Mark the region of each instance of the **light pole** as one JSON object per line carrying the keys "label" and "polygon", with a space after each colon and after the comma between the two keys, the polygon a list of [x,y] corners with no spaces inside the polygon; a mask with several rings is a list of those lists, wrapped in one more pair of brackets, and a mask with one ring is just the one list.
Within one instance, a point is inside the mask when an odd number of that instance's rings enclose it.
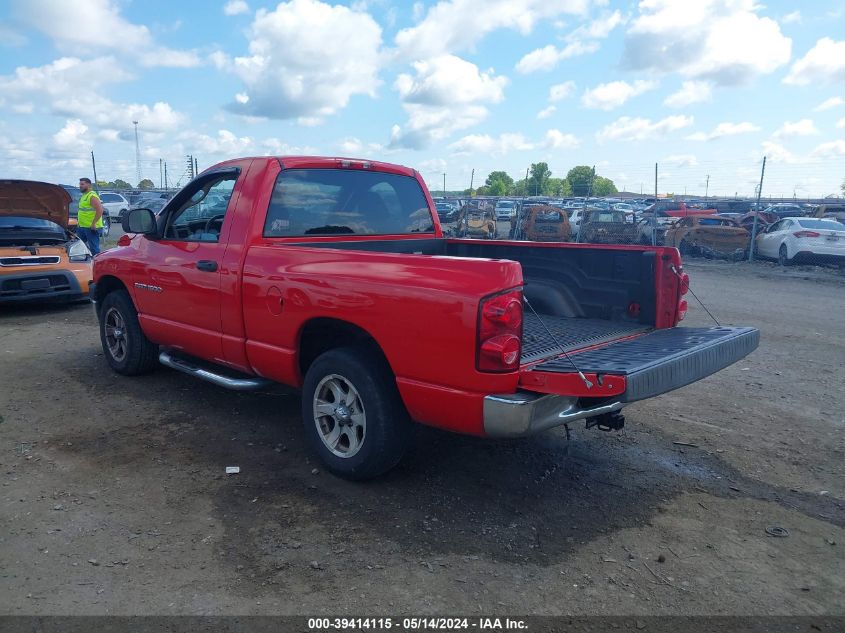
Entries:
{"label": "light pole", "polygon": [[446,195],[446,174],[447,173],[443,172],[443,192],[444,198]]}
{"label": "light pole", "polygon": [[135,137],[135,142],[136,174],[137,181],[140,185],[141,179],[140,152],[138,130],[138,121],[133,121]]}

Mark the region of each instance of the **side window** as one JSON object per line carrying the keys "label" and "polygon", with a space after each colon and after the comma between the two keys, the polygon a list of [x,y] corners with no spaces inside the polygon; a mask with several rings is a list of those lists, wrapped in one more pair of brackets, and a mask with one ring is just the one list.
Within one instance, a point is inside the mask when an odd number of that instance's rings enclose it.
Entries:
{"label": "side window", "polygon": [[165,239],[185,241],[217,242],[222,228],[237,177],[237,173],[226,173],[208,177],[195,184],[191,191],[185,191],[183,195],[189,196],[169,218],[165,232]]}

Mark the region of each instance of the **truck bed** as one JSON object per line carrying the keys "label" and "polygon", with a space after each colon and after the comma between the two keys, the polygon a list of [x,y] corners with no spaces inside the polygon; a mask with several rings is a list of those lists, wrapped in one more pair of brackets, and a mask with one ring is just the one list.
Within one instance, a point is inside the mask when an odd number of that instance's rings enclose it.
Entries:
{"label": "truck bed", "polygon": [[522,364],[533,363],[561,355],[560,345],[568,353],[581,349],[610,342],[615,340],[650,331],[652,328],[639,323],[607,320],[601,319],[561,317],[545,315],[537,316],[529,312],[524,317]]}

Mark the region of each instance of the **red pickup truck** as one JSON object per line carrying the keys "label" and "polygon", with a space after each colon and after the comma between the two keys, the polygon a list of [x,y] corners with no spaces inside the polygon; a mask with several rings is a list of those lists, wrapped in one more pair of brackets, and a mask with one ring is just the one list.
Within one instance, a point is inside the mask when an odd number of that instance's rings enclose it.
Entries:
{"label": "red pickup truck", "polygon": [[302,420],[312,446],[332,472],[354,480],[375,477],[397,464],[411,441],[414,422],[477,436],[520,437],[580,420],[603,429],[621,428],[623,406],[689,384],[735,362],[757,348],[759,332],[752,328],[722,327],[696,328],[676,327],[685,314],[688,279],[675,248],[444,238],[429,192],[417,170],[385,163],[324,157],[265,157],[231,160],[207,169],[180,191],[158,215],[141,208],[127,214],[118,247],[96,257],[92,290],[106,360],[115,371],[128,376],[149,372],[159,363],[233,389],[256,389],[276,381],[302,390]]}

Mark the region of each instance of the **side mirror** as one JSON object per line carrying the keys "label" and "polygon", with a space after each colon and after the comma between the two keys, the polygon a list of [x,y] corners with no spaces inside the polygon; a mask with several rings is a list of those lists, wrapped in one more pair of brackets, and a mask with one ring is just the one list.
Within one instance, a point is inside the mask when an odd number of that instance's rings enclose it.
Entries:
{"label": "side mirror", "polygon": [[157,229],[156,216],[150,209],[144,208],[131,209],[122,219],[122,228],[125,233],[129,233],[142,234],[146,236],[157,234]]}

